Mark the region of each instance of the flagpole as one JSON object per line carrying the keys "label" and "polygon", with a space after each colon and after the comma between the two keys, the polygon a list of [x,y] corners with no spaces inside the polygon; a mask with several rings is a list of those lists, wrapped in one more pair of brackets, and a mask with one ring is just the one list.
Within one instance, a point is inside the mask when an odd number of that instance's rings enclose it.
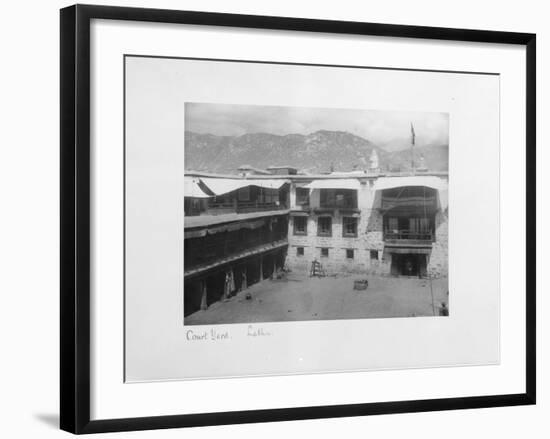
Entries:
{"label": "flagpole", "polygon": [[411,124],[411,170],[413,175],[415,175],[414,155],[415,135],[414,127],[413,126],[412,121]]}

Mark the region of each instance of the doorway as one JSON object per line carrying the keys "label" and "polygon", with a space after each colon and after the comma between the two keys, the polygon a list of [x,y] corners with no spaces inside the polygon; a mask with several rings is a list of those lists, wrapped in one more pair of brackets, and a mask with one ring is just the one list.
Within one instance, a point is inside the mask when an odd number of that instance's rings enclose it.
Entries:
{"label": "doorway", "polygon": [[392,254],[391,269],[391,274],[395,276],[402,276],[417,277],[421,278],[426,276],[427,272],[427,268],[426,255],[422,254]]}

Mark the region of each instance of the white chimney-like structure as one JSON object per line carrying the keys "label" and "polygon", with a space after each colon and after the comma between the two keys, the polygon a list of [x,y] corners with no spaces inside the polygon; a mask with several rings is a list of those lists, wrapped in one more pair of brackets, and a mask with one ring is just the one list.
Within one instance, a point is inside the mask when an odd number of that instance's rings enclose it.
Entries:
{"label": "white chimney-like structure", "polygon": [[379,160],[378,155],[375,149],[372,149],[372,151],[370,157],[370,161],[369,170],[374,171],[378,170],[379,168]]}

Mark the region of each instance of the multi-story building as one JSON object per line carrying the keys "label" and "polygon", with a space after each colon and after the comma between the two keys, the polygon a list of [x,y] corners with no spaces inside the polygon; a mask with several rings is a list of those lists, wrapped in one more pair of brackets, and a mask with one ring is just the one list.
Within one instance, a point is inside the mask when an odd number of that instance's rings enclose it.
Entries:
{"label": "multi-story building", "polygon": [[315,175],[299,175],[292,167],[276,167],[270,175],[251,172],[242,177],[187,173],[185,184],[185,310],[186,315],[209,304],[234,291],[242,289],[269,276],[284,267],[294,271],[309,272],[314,261],[319,262],[327,274],[347,272],[397,276],[436,277],[447,275],[448,177],[446,173],[423,173],[419,175],[383,175],[377,170]]}
{"label": "multi-story building", "polygon": [[327,272],[362,272],[375,274],[413,276],[424,277],[428,275],[435,277],[447,275],[447,220],[448,214],[447,197],[447,174],[408,176],[382,176],[378,174],[350,173],[342,175],[301,176],[293,179],[290,188],[290,208],[289,245],[287,264],[293,270],[309,270],[314,259],[320,262]]}
{"label": "multi-story building", "polygon": [[288,244],[288,179],[249,179],[227,176],[189,175],[185,177],[184,263],[185,316],[207,306],[220,299],[272,275],[284,266]]}

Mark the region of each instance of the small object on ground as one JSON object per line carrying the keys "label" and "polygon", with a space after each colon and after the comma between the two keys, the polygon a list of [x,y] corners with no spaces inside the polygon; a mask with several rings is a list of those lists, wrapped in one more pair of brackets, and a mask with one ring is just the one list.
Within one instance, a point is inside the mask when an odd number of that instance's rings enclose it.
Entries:
{"label": "small object on ground", "polygon": [[362,279],[358,280],[355,280],[354,283],[354,290],[366,290],[368,287],[368,280],[366,279]]}
{"label": "small object on ground", "polygon": [[310,277],[325,277],[326,273],[321,263],[315,259],[314,259],[311,266],[310,271]]}
{"label": "small object on ground", "polygon": [[252,297],[251,293],[247,293],[245,297],[247,301],[248,300],[251,300],[252,298]]}
{"label": "small object on ground", "polygon": [[449,315],[449,311],[447,307],[445,302],[441,302],[441,305],[439,309],[439,316],[447,316]]}

